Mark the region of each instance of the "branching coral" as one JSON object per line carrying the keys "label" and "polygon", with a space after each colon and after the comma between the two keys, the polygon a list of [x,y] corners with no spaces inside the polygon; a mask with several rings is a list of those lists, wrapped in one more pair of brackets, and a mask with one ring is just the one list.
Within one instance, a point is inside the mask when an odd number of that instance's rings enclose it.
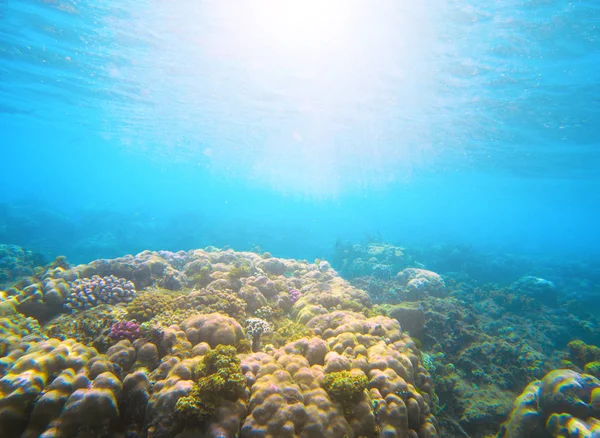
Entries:
{"label": "branching coral", "polygon": [[262,335],[272,333],[272,328],[270,324],[266,321],[262,319],[258,318],[251,318],[246,321],[246,332],[248,336],[252,342],[252,350],[255,352],[260,349],[260,341]]}
{"label": "branching coral", "polygon": [[71,292],[67,298],[65,304],[66,308],[74,310],[84,310],[102,304],[117,304],[123,302],[128,302],[132,300],[136,293],[135,287],[133,283],[123,278],[118,278],[112,275],[104,277],[95,275],[90,278],[78,279],[72,282],[70,286]]}

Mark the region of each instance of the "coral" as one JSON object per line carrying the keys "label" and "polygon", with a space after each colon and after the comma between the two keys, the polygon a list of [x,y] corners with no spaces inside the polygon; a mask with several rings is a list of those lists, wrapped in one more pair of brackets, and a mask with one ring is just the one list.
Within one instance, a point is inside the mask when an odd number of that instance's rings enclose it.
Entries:
{"label": "coral", "polygon": [[55,339],[31,343],[26,349],[12,354],[3,361],[0,371],[0,434],[3,438],[45,436],[43,433],[57,433],[61,436],[74,436],[76,428],[84,426],[90,431],[90,436],[103,436],[102,430],[113,428],[114,422],[118,417],[117,401],[121,384],[114,374],[117,369],[105,357],[99,356],[94,348],[87,347],[72,340],[60,341]]}
{"label": "coral", "polygon": [[258,318],[251,318],[246,321],[246,332],[252,343],[252,351],[257,352],[260,348],[260,339],[263,334],[268,334],[272,333],[272,328],[270,324],[266,321],[262,319]]}
{"label": "coral", "polygon": [[242,285],[238,292],[238,296],[246,303],[246,308],[249,313],[253,313],[260,308],[267,305],[267,300],[266,298],[257,287],[252,286],[248,285]]}
{"label": "coral", "polygon": [[405,299],[412,301],[427,296],[443,297],[447,294],[447,290],[444,281],[439,274],[428,270],[411,268],[408,268],[403,270],[396,275],[396,281],[404,287]]}
{"label": "coral", "polygon": [[233,266],[228,273],[228,278],[233,281],[237,281],[244,277],[248,277],[252,274],[250,265],[246,261]]}
{"label": "coral", "polygon": [[165,274],[168,262],[156,252],[144,251],[135,256],[129,255],[121,258],[96,260],[86,265],[80,265],[65,271],[62,277],[69,281],[73,281],[79,278],[88,278],[96,275],[102,277],[111,275],[120,278],[124,278],[134,283],[136,289],[142,289],[159,282]]}
{"label": "coral", "polygon": [[366,245],[354,244],[355,245],[337,242],[332,260],[333,267],[339,271],[346,278],[353,279],[363,276],[386,276],[409,266],[414,266],[414,262],[408,254],[405,248],[383,243],[376,243],[372,242]]}
{"label": "coral", "polygon": [[531,276],[525,276],[515,282],[509,287],[509,291],[519,296],[526,296],[539,303],[546,305],[556,305],[557,303],[558,294],[554,283],[545,279]]}
{"label": "coral", "polygon": [[175,310],[169,310],[159,313],[149,321],[148,321],[151,325],[163,327],[168,327],[174,325],[179,325],[185,320],[199,313],[196,309],[177,309]]}
{"label": "coral", "polygon": [[236,319],[241,320],[245,319],[246,313],[246,304],[243,300],[230,290],[222,290],[214,289],[209,285],[206,289],[194,290],[188,294],[182,295],[173,301],[172,305],[173,309],[187,310],[188,309],[194,309],[196,313],[209,313],[218,312],[226,314]]}
{"label": "coral", "polygon": [[585,373],[593,376],[600,379],[600,361],[592,361],[594,362],[590,362],[585,365],[584,370]]}
{"label": "coral", "polygon": [[320,263],[316,263],[319,271],[322,272],[328,272],[331,268],[331,266],[329,262],[322,260],[318,262]]}
{"label": "coral", "polygon": [[256,266],[267,274],[277,276],[283,275],[287,272],[291,271],[291,269],[288,265],[285,260],[274,258],[270,258],[259,261]]}
{"label": "coral", "polygon": [[116,340],[121,340],[126,339],[132,342],[137,339],[141,336],[140,329],[140,325],[133,321],[120,321],[113,324],[110,329],[109,338]]}
{"label": "coral", "polygon": [[175,309],[173,302],[180,294],[158,289],[159,290],[149,290],[139,293],[127,304],[126,308],[129,315],[129,318],[134,319],[139,323],[150,321],[153,318],[160,313],[171,311]]}
{"label": "coral", "polygon": [[112,304],[125,303],[131,301],[136,293],[133,283],[123,278],[118,278],[112,275],[105,277],[100,277],[95,275],[90,278],[78,279],[72,282],[70,286],[70,294],[65,301],[65,307],[72,310],[85,310],[101,304]]}
{"label": "coral", "polygon": [[24,281],[23,284],[17,285],[23,289],[13,288],[11,294],[17,297],[18,305],[18,310],[25,315],[33,317],[42,322],[46,321],[58,314],[63,310],[63,305],[70,291],[69,286],[64,280],[48,277],[42,278],[32,277]]}
{"label": "coral", "polygon": [[322,283],[318,283],[311,287],[303,291],[302,297],[298,299],[293,308],[295,313],[300,314],[306,307],[313,306],[314,310],[321,308],[323,312],[334,310],[342,310],[363,311],[371,306],[371,302],[368,295],[363,291],[355,288],[337,276],[330,281]]}
{"label": "coral", "polygon": [[253,287],[257,289],[265,298],[270,299],[274,298],[279,292],[278,288],[278,284],[274,281],[269,279],[267,276],[262,275],[260,276],[256,276],[248,277],[245,281],[245,285]]}
{"label": "coral", "polygon": [[425,312],[418,303],[411,302],[407,302],[390,308],[387,315],[397,320],[400,324],[403,330],[407,331],[413,336],[420,337],[425,327]]}
{"label": "coral", "polygon": [[[336,311],[331,319],[324,315],[316,316],[313,324],[324,339],[315,338],[298,340],[270,353],[255,353],[242,357],[242,367],[251,390],[250,413],[242,427],[241,436],[302,436],[306,435],[339,436],[390,436],[408,436],[412,433],[425,437],[438,437],[437,426],[429,407],[431,403],[431,382],[426,371],[412,351],[414,345],[410,339],[400,333],[397,322],[383,317],[368,319],[362,315]],[[339,404],[322,387],[327,375],[336,376],[352,376],[344,383],[338,378],[339,385],[325,385],[340,393],[344,388],[355,394],[365,385],[361,376],[368,380],[369,393],[352,399],[353,403]]]}
{"label": "coral", "polygon": [[181,417],[186,422],[202,422],[208,417],[214,414],[218,406],[223,400],[234,401],[242,396],[246,387],[245,378],[240,369],[240,361],[236,356],[237,352],[234,347],[219,345],[205,355],[195,371],[196,381],[189,395],[179,399],[175,407],[175,413]]}
{"label": "coral", "polygon": [[346,371],[333,372],[326,375],[321,384],[332,400],[339,403],[343,406],[344,412],[349,412],[351,406],[357,403],[364,395],[365,390],[370,382],[364,372],[360,370]]}
{"label": "coral", "polygon": [[191,317],[182,322],[181,327],[185,333],[188,340],[194,345],[203,342],[207,342],[213,349],[218,345],[230,345],[237,346],[240,342],[245,337],[241,326],[237,321],[225,315],[214,313],[209,314],[202,314]]}
{"label": "coral", "polygon": [[[256,436],[277,437],[310,436],[339,437],[351,434],[352,429],[343,415],[337,409],[320,384],[323,377],[322,371],[316,367],[311,367],[306,358],[297,354],[286,354],[282,352],[275,356],[262,353],[256,353],[242,358],[242,369],[251,388],[250,411],[242,426],[240,436],[243,438]],[[373,416],[371,413],[366,423],[374,428]]]}
{"label": "coral", "polygon": [[107,305],[101,305],[75,314],[63,315],[58,316],[45,325],[43,329],[45,335],[63,340],[70,338],[74,339],[82,343],[94,346],[94,347],[103,353],[113,342],[109,336],[112,325],[125,319],[126,313],[124,309]]}
{"label": "coral", "polygon": [[600,380],[588,375],[583,375],[571,370],[554,370],[549,373],[541,380],[530,383],[524,391],[516,400],[509,419],[502,426],[496,438],[574,437],[573,438],[593,437],[600,435],[600,415],[598,408],[600,401]]}
{"label": "coral", "polygon": [[310,338],[314,336],[314,331],[306,326],[285,318],[275,319],[273,323],[273,332],[269,337],[269,341],[277,346],[281,346],[305,337]]}
{"label": "coral", "polygon": [[254,312],[256,317],[262,319],[267,320],[272,320],[274,316],[274,311],[272,307],[270,306],[262,306]]}
{"label": "coral", "polygon": [[97,376],[88,387],[77,389],[67,399],[58,421],[57,435],[67,437],[84,435],[102,438],[108,438],[114,436],[115,430],[119,420],[120,413],[118,402],[122,392],[122,382],[112,373],[107,371]]}
{"label": "coral", "polygon": [[153,344],[159,345],[164,335],[164,329],[159,325],[153,324],[150,322],[146,322],[141,324],[140,325],[139,330],[142,337],[150,342],[155,343]]}
{"label": "coral", "polygon": [[23,315],[17,312],[14,306],[9,309],[5,307],[3,312],[0,313],[0,358],[10,354],[13,350],[17,349],[25,337],[43,339],[42,330],[37,320]]}
{"label": "coral", "polygon": [[302,295],[302,292],[296,289],[292,288],[288,291],[291,304],[295,304]]}
{"label": "coral", "polygon": [[140,436],[144,436],[147,432],[144,422],[146,413],[146,407],[147,407],[152,389],[151,383],[146,370],[141,369],[128,374],[123,380],[123,390],[121,400],[119,404],[120,410],[120,419],[124,430],[126,431],[125,436],[129,436],[133,437]]}
{"label": "coral", "polygon": [[155,283],[158,287],[173,291],[177,291],[181,290],[186,287],[188,282],[186,277],[184,273],[178,270],[171,266],[166,266],[163,272],[162,277],[158,279]]}
{"label": "coral", "polygon": [[[434,406],[432,382],[413,340],[401,330],[397,321],[380,315],[364,316],[372,304],[367,294],[341,279],[326,263],[264,258],[257,254],[211,249],[175,253],[146,251],[137,255],[72,267],[61,262],[3,294],[0,309],[9,322],[0,321],[8,337],[0,367],[0,437],[14,438],[150,436],[156,438],[195,436],[285,437],[289,436],[358,437],[397,436],[429,438],[440,436],[433,410]],[[24,288],[50,279],[62,285],[96,275],[98,279],[111,275],[134,283],[140,294],[126,306],[122,303],[99,305],[67,315],[55,316],[43,329],[45,335],[60,338],[45,340],[33,321],[16,313]],[[247,334],[269,344],[252,353]],[[189,292],[190,278],[199,274],[207,284]],[[160,285],[184,288],[178,295],[157,289]],[[248,314],[264,317],[249,321],[247,333],[240,324]],[[229,275],[233,267],[244,267],[239,275]],[[38,301],[43,311],[51,302]],[[299,291],[292,303],[291,290]]]}
{"label": "coral", "polygon": [[10,284],[22,277],[29,276],[33,276],[35,271],[35,267],[40,265],[42,261],[41,256],[16,245],[12,245],[0,244],[0,286]]}
{"label": "coral", "polygon": [[575,340],[568,343],[569,355],[574,364],[578,366],[582,370],[589,362],[600,361],[600,348],[594,345],[589,345],[584,342],[580,340]]}

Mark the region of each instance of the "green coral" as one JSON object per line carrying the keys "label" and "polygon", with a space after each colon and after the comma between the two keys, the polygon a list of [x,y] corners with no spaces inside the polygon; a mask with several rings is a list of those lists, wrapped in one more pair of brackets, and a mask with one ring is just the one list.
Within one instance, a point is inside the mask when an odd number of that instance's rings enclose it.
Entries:
{"label": "green coral", "polygon": [[186,270],[186,274],[188,277],[188,282],[191,286],[196,287],[206,287],[212,280],[210,275],[211,273],[211,268],[208,266],[204,266],[195,271],[188,273]]}
{"label": "green coral", "polygon": [[268,336],[267,340],[277,346],[281,346],[299,339],[307,337],[309,338],[314,336],[314,330],[292,320],[285,318],[277,319],[273,322],[274,328],[273,333]]}
{"label": "green coral", "polygon": [[23,314],[19,313],[12,307],[13,311],[7,306],[4,307],[0,306],[0,331],[0,357],[3,357],[10,353],[21,341],[23,337],[32,335],[38,337],[43,337],[41,328],[38,322],[33,318],[24,316]]}
{"label": "green coral", "polygon": [[360,370],[353,370],[351,371],[346,371],[334,372],[327,374],[323,380],[322,385],[325,390],[333,401],[341,404],[345,414],[350,413],[352,407],[358,403],[363,395],[368,385],[369,381],[365,373]]}
{"label": "green coral", "polygon": [[597,378],[600,378],[600,361],[594,361],[586,364],[584,368],[584,372],[593,376]]}
{"label": "green coral", "polygon": [[575,340],[568,343],[569,353],[571,359],[574,364],[583,369],[587,363],[591,362],[600,361],[600,348],[593,345],[589,345],[584,342],[580,340]]}
{"label": "green coral", "polygon": [[164,312],[159,313],[153,318],[148,322],[152,325],[166,327],[173,325],[177,325],[182,323],[182,322],[190,317],[199,313],[201,313],[194,309],[191,308],[187,309],[182,309],[168,310]]}
{"label": "green coral", "polygon": [[243,395],[246,388],[245,378],[241,371],[240,361],[237,357],[237,352],[234,346],[219,345],[214,349],[208,352],[197,367],[195,371],[196,382],[188,396],[182,397],[176,402],[175,413],[185,422],[202,422],[213,415],[218,405],[226,401],[235,401]]}
{"label": "green coral", "polygon": [[235,266],[234,266],[229,270],[228,274],[228,278],[233,281],[238,280],[242,278],[249,277],[251,274],[251,270],[250,265],[246,262],[244,262]]}

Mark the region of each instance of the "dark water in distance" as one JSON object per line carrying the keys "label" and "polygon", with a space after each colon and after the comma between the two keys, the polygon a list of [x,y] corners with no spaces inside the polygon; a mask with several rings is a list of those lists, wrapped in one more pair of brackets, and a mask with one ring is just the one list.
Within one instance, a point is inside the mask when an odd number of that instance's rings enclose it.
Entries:
{"label": "dark water in distance", "polygon": [[285,7],[266,0],[234,2],[212,1],[5,1],[0,2],[0,242],[23,245],[51,256],[65,254],[75,263],[147,249],[185,249],[209,245],[248,249],[258,245],[278,256],[302,258],[327,257],[337,240],[384,239],[414,246],[444,243],[468,245],[480,250],[550,255],[564,259],[598,257],[600,197],[600,6],[597,2],[507,1],[491,5],[473,1],[379,2],[290,2]]}

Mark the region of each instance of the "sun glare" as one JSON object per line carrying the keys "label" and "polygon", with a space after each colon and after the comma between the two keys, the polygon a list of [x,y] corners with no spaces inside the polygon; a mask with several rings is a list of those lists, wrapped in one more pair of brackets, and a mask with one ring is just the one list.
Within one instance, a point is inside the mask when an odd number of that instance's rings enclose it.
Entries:
{"label": "sun glare", "polygon": [[275,46],[298,52],[318,50],[329,46],[333,43],[343,43],[343,38],[348,37],[353,9],[349,7],[352,2],[346,2],[346,7],[342,1],[298,0],[260,0],[252,3],[251,23],[257,32],[263,35],[266,41],[271,43]]}
{"label": "sun glare", "polygon": [[157,36],[156,49],[142,65],[152,67],[142,71],[154,102],[152,119],[162,121],[152,139],[165,137],[173,152],[198,155],[191,161],[200,161],[213,171],[234,174],[271,185],[302,191],[338,192],[346,186],[388,183],[388,174],[397,173],[400,167],[410,168],[419,157],[429,133],[428,125],[419,114],[427,113],[433,70],[426,60],[431,48],[431,3],[416,0],[372,2],[365,0],[240,0],[233,3],[219,0],[174,0],[160,5],[147,26]]}

